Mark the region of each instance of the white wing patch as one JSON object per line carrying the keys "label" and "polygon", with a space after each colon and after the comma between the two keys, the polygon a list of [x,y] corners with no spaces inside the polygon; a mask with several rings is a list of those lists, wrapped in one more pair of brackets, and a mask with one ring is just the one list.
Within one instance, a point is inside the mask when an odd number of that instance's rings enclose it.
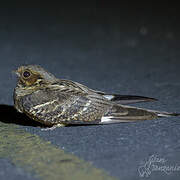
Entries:
{"label": "white wing patch", "polygon": [[101,118],[101,121],[102,123],[107,122],[113,121],[110,119],[114,117],[112,116],[104,116]]}
{"label": "white wing patch", "polygon": [[114,98],[114,95],[103,95],[106,99],[111,100]]}

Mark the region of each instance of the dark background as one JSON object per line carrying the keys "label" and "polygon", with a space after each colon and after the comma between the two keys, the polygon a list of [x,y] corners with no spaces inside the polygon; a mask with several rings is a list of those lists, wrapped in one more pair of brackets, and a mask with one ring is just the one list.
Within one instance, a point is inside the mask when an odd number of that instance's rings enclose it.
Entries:
{"label": "dark background", "polygon": [[[179,44],[180,40],[179,9],[177,4],[169,3],[165,1],[163,3],[141,2],[134,2],[128,1],[118,3],[101,1],[95,1],[56,3],[51,2],[47,3],[32,3],[16,1],[0,5],[0,104],[13,105],[12,93],[16,83],[16,79],[10,72],[23,64],[38,64],[51,72],[60,78],[70,79],[84,84],[94,89],[105,91],[109,93],[131,94],[149,96],[159,99],[159,102],[144,104],[138,106],[149,108],[176,112],[180,111],[180,84],[179,80],[180,74],[180,57]],[[168,160],[168,165],[180,164],[180,127],[179,118],[163,118],[159,120],[147,121],[139,123],[109,125],[107,126],[93,126],[60,128],[50,132],[42,132],[39,127],[27,126],[21,126],[27,130],[40,136],[61,148],[93,163],[94,166],[105,169],[111,175],[122,179],[140,179],[137,170],[141,162],[146,160],[153,154],[157,155]],[[167,175],[163,172],[153,172],[149,178],[158,179],[179,179],[180,171]],[[9,166],[16,172],[7,161],[2,159],[1,172],[6,172]],[[21,172],[22,179],[27,177]],[[4,178],[6,173],[2,173]],[[14,179],[17,176],[13,174]]]}

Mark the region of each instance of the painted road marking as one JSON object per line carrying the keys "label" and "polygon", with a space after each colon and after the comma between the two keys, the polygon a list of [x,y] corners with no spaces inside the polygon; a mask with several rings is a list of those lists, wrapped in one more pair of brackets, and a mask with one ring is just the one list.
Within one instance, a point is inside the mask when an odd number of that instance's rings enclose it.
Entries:
{"label": "painted road marking", "polygon": [[20,128],[20,126],[12,124],[7,124],[0,122],[0,158],[8,158],[17,166],[22,168],[28,172],[30,172],[40,179],[47,180],[60,180],[58,179],[67,180],[85,180],[83,179],[90,180],[115,180],[115,178],[110,176],[104,171],[100,169],[94,167],[89,163],[84,161],[73,155],[69,153],[65,153],[62,149],[56,147],[49,142],[42,139],[39,136],[31,134]]}

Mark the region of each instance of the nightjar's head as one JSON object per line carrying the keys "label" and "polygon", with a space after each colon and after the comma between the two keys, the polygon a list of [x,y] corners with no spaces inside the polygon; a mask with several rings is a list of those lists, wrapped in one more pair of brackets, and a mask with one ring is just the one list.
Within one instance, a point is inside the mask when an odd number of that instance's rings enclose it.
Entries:
{"label": "nightjar's head", "polygon": [[38,87],[42,85],[48,84],[54,82],[56,80],[55,76],[50,73],[46,71],[42,68],[40,66],[34,65],[28,65],[26,66],[22,66],[18,68],[15,72],[18,76],[18,80],[17,85],[19,87]]}

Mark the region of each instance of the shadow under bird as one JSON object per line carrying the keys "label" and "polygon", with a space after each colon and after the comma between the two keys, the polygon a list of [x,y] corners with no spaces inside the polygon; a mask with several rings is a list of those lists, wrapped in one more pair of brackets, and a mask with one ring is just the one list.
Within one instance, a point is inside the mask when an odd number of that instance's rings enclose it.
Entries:
{"label": "shadow under bird", "polygon": [[174,113],[162,112],[129,106],[125,105],[140,102],[153,101],[157,99],[140,96],[123,95],[113,94],[107,94],[103,92],[93,90],[81,84],[69,80],[59,79],[39,66],[35,65],[20,66],[15,72],[18,76],[18,79],[16,87],[14,91],[14,106],[19,112],[24,113],[31,118],[36,121],[38,121],[46,125],[55,127],[63,125],[76,124],[105,124],[125,122],[129,122],[154,119],[160,117],[165,117],[176,116],[180,115],[180,114]]}

